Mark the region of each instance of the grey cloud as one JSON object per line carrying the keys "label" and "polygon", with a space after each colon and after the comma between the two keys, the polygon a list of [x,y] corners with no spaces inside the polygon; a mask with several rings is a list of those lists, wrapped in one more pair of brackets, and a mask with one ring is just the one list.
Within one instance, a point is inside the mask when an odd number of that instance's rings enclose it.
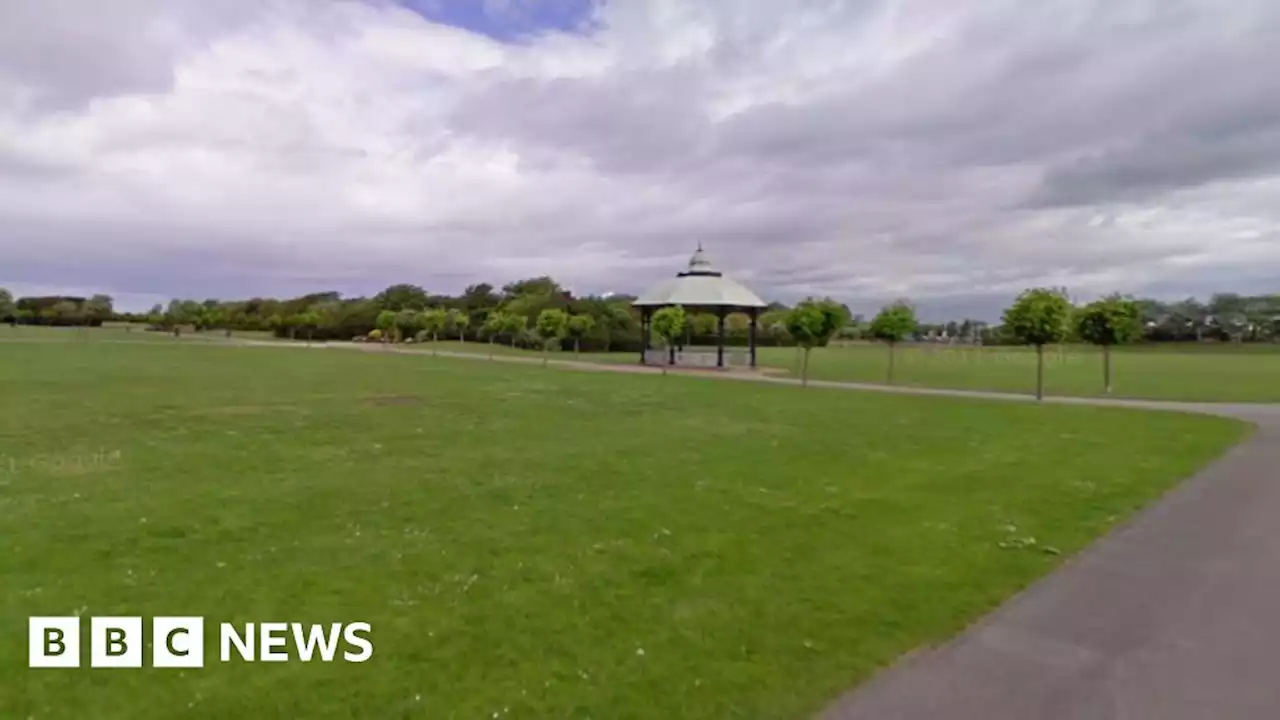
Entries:
{"label": "grey cloud", "polygon": [[164,92],[172,86],[174,59],[190,48],[192,38],[206,40],[241,25],[259,8],[273,3],[251,3],[247,0],[220,0],[211,3],[198,0],[112,0],[108,2],[85,2],[81,0],[7,0],[0,4],[0,80],[7,79],[32,91],[38,109],[65,109],[75,107],[95,97],[136,92]]}
{"label": "grey cloud", "polygon": [[[286,202],[236,205],[177,223],[172,206],[136,199],[137,225],[67,219],[54,232],[34,217],[5,217],[10,228],[38,228],[66,257],[17,256],[17,267],[41,282],[100,273],[139,291],[203,294],[278,293],[316,289],[371,292],[403,278],[448,291],[478,280],[501,282],[516,267],[551,273],[576,288],[633,292],[676,271],[699,240],[724,268],[783,300],[818,291],[871,308],[900,294],[917,295],[925,307],[990,318],[1018,287],[1052,277],[1077,278],[1082,286],[1184,295],[1235,286],[1229,267],[1179,270],[1160,261],[1192,250],[1175,221],[1138,230],[1111,220],[1118,213],[1194,201],[1224,222],[1245,214],[1280,223],[1271,191],[1257,191],[1246,211],[1224,199],[1233,180],[1280,177],[1280,80],[1268,69],[1280,64],[1280,6],[1261,0],[1161,0],[1006,2],[800,2],[789,9],[716,0],[688,5],[712,43],[705,51],[659,61],[661,40],[638,31],[611,66],[557,76],[508,65],[455,80],[426,72],[375,86],[382,92],[405,87],[441,88],[443,123],[430,113],[378,129],[372,142],[360,127],[322,123],[318,107],[286,104],[260,112],[228,98],[195,138],[202,154],[251,160],[245,165],[302,188]],[[123,92],[164,92],[177,50],[144,43],[91,71],[84,66],[132,37],[109,22],[77,52],[28,17],[26,44],[0,54],[0,71],[69,99]],[[460,143],[504,150],[516,158],[510,176],[494,172],[492,206],[465,213],[469,198],[441,204],[436,214],[414,212],[415,203],[460,192],[423,168],[449,159]],[[875,26],[888,16],[910,37],[946,19],[931,41],[871,72],[861,64],[807,54],[810,39],[837,57],[844,47],[875,47]],[[342,193],[386,171],[388,193],[404,187],[406,213],[381,216],[377,209],[341,214]],[[160,125],[102,139],[100,145],[125,156],[164,145],[192,146],[187,127],[169,137]],[[634,30],[641,4],[617,0],[600,14],[607,27],[582,43],[626,44],[607,33]],[[41,188],[16,156],[0,157],[0,190]],[[762,94],[720,120],[709,106],[728,88],[751,88]],[[76,248],[110,242],[139,252],[131,267],[97,251],[77,255]],[[251,116],[277,133],[220,135],[218,125]],[[376,141],[410,149],[394,161],[361,149]],[[159,0],[121,0],[136,12],[150,14]],[[352,257],[334,273],[330,253],[345,245]],[[49,67],[34,67],[29,58],[56,44]],[[50,193],[77,188],[54,174],[45,178]],[[1227,229],[1212,230],[1201,242],[1225,248]],[[1264,285],[1269,275],[1241,275],[1242,284]],[[209,25],[231,28],[239,15]],[[305,216],[306,200],[324,221]]]}

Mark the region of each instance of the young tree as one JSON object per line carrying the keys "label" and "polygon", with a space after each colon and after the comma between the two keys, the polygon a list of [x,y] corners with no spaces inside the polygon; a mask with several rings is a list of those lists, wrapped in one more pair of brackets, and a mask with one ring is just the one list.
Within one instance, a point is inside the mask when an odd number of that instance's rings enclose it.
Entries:
{"label": "young tree", "polygon": [[562,310],[550,308],[544,310],[539,314],[535,326],[535,330],[542,342],[543,348],[544,368],[547,364],[549,359],[549,350],[551,343],[563,337],[568,324],[568,314]]}
{"label": "young tree", "polygon": [[831,338],[844,324],[846,319],[844,310],[839,304],[829,299],[817,300],[809,297],[787,313],[783,321],[787,331],[803,350],[803,361],[801,373],[802,385],[807,386],[809,361],[811,352],[814,347],[825,346]]}
{"label": "young tree", "polygon": [[1142,331],[1140,309],[1135,301],[1118,295],[1114,295],[1085,305],[1076,315],[1077,330],[1081,338],[1087,342],[1102,347],[1104,364],[1104,384],[1106,395],[1113,392],[1111,354],[1111,346],[1128,344],[1140,336]]}
{"label": "young tree", "polygon": [[525,316],[514,313],[506,313],[504,330],[509,336],[510,340],[510,344],[513,349],[516,347],[517,340],[526,329],[528,325],[528,320]]}
{"label": "young tree", "polygon": [[465,344],[465,334],[471,322],[471,317],[464,311],[451,308],[448,312],[448,325],[450,329],[458,334],[458,338],[461,344]]}
{"label": "young tree", "polygon": [[[652,331],[662,339],[669,354],[683,335],[688,321],[687,316],[682,306],[671,306],[660,309],[653,314],[650,321]],[[667,373],[667,363],[663,363],[662,368],[663,375]]]}
{"label": "young tree", "polygon": [[315,329],[321,324],[322,320],[321,314],[313,308],[309,309],[297,315],[297,325],[305,331],[307,338],[307,344],[310,345],[313,339]]}
{"label": "young tree", "polygon": [[493,360],[493,349],[497,336],[504,332],[507,326],[508,319],[505,313],[497,310],[493,310],[487,316],[482,328],[489,342],[489,359]]}
{"label": "young tree", "polygon": [[1003,319],[1004,328],[1012,337],[1023,343],[1035,346],[1037,355],[1036,399],[1043,400],[1044,359],[1043,350],[1045,345],[1062,341],[1066,337],[1073,310],[1066,293],[1059,289],[1038,288],[1028,290],[1019,295],[1013,305],[1004,312]]}
{"label": "young tree", "polygon": [[888,384],[894,383],[895,355],[895,344],[905,339],[915,332],[918,326],[918,322],[914,309],[906,300],[899,300],[883,308],[873,319],[869,327],[869,332],[872,337],[886,342],[889,350],[888,377]]}
{"label": "young tree", "polygon": [[381,340],[384,342],[394,342],[396,329],[397,317],[397,312],[392,310],[382,310],[376,315],[375,325],[377,329],[381,331]]}
{"label": "young tree", "polygon": [[579,357],[580,345],[581,339],[587,335],[593,328],[595,324],[594,318],[589,315],[573,315],[568,320],[566,329],[569,336],[573,339],[575,360]]}
{"label": "young tree", "polygon": [[421,326],[424,331],[430,334],[433,344],[432,351],[434,355],[438,355],[438,348],[435,343],[438,343],[439,333],[446,328],[448,321],[448,315],[446,311],[438,308],[434,308],[421,313]]}

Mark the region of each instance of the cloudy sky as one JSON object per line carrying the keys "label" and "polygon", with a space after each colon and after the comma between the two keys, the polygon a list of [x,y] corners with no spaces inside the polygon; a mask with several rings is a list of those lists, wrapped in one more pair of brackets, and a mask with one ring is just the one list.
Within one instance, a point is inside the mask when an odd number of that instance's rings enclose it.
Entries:
{"label": "cloudy sky", "polygon": [[911,296],[928,315],[991,315],[1024,286],[1065,285],[1081,297],[1118,290],[1166,297],[1280,290],[1280,2],[1262,0],[220,0],[5,0],[0,3],[0,284],[20,293],[107,292],[128,308],[179,297],[281,296],[324,290],[366,295],[399,280],[454,293],[469,283],[550,274],[578,292],[636,292],[680,269],[699,240],[722,268],[773,299],[828,293],[862,310],[897,296]]}

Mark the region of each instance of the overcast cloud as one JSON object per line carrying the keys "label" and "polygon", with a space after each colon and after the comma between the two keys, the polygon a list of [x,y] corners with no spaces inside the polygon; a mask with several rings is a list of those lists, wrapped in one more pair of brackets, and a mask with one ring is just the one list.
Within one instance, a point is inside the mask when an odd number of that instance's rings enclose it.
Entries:
{"label": "overcast cloud", "polygon": [[[396,280],[453,293],[470,283],[549,273],[578,292],[637,292],[678,270],[700,240],[722,268],[774,299],[829,293],[863,311],[896,296],[911,296],[931,315],[993,315],[1015,292],[1031,285],[1065,285],[1081,297],[1117,290],[1174,297],[1224,290],[1280,292],[1280,4],[1271,0],[795,0],[609,0],[566,32],[567,3],[542,33],[501,39],[447,24],[451,0],[218,0],[9,0],[0,4],[0,283],[19,293],[104,291],[134,308],[170,298],[284,295],[324,290],[367,295]],[[537,24],[533,0],[488,1],[493,23],[519,17],[522,31]]]}

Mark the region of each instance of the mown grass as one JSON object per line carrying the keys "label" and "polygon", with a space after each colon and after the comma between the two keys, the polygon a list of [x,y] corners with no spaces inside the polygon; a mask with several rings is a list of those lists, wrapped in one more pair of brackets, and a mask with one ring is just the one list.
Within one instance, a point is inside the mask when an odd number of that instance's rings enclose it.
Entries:
{"label": "mown grass", "polygon": [[[1213,402],[1280,402],[1280,346],[1262,343],[1238,345],[1208,343],[1142,344],[1113,351],[1114,397]],[[1035,351],[1020,347],[950,347],[939,345],[904,345],[897,348],[894,383],[906,386],[1033,393],[1035,380]],[[816,349],[811,359],[810,374],[813,379],[884,384],[888,379],[888,351],[884,344],[861,342]],[[1102,357],[1098,347],[1075,345],[1046,349],[1046,392],[1052,396],[1104,396]],[[134,328],[130,333],[119,327],[88,330],[0,326],[0,344],[6,340],[152,342],[228,342],[221,332],[186,333],[180,338]],[[397,346],[400,350],[540,358],[539,351],[508,347],[501,343],[445,341]],[[799,376],[799,354],[796,348],[761,347],[758,351],[759,366],[772,372]],[[637,363],[637,352],[585,353],[551,352],[551,359],[614,364]],[[274,341],[268,333],[232,333],[235,340]]]}
{"label": "mown grass", "polygon": [[[1245,350],[1227,346],[1155,349],[1144,346],[1113,351],[1114,395],[1118,397],[1215,402],[1280,402],[1280,354],[1247,346]],[[1029,393],[1035,392],[1035,350],[1020,347],[950,348],[943,346],[898,347],[894,381],[900,385]],[[1088,345],[1046,348],[1045,382],[1046,394],[1068,396],[1104,396],[1102,352]],[[810,377],[822,380],[883,383],[888,379],[888,351],[886,345],[866,343],[814,350],[810,365]],[[798,374],[795,348],[761,348],[760,363]]]}
{"label": "mown grass", "polygon": [[[646,375],[614,375],[411,355],[178,343],[11,343],[0,345],[0,579],[0,718],[151,718],[803,718],[904,651],[947,637],[1240,439],[1248,429],[1228,420],[1170,414],[887,396]],[[203,670],[26,669],[26,617],[79,614],[206,616],[208,663]],[[216,662],[218,621],[371,622],[376,654],[365,664]]]}

